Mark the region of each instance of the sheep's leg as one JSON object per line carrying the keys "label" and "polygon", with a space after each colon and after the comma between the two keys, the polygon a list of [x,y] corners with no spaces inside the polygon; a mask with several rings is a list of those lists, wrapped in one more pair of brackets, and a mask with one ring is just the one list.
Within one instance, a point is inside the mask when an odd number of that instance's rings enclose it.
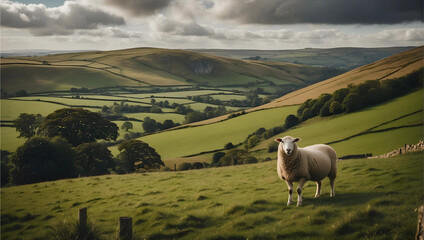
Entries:
{"label": "sheep's leg", "polygon": [[321,181],[316,181],[317,186],[316,191],[315,198],[318,198],[320,196],[321,186]]}
{"label": "sheep's leg", "polygon": [[297,206],[301,206],[303,201],[302,193],[303,185],[305,184],[306,180],[305,178],[301,178],[299,181],[299,183],[297,189],[298,197]]}
{"label": "sheep's leg", "polygon": [[286,183],[288,187],[289,191],[289,195],[287,205],[289,205],[293,203],[294,202],[293,199],[293,186],[292,182],[286,181]]}
{"label": "sheep's leg", "polygon": [[330,178],[330,182],[331,190],[330,197],[334,197],[335,195],[334,188],[335,182],[335,178]]}

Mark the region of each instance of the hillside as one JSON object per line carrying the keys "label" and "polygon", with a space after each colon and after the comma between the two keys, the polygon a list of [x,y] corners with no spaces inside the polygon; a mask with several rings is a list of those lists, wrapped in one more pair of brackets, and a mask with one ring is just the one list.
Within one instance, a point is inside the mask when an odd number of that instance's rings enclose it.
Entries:
{"label": "hillside", "polygon": [[318,67],[314,67],[288,63],[279,63],[275,66],[270,64],[265,65],[255,61],[240,60],[181,50],[177,50],[150,48],[136,48],[120,50],[72,53],[32,57],[16,57],[2,58],[1,65],[2,89],[13,92],[23,89],[30,93],[48,91],[66,91],[72,88],[79,88],[84,87],[89,89],[119,86],[146,87],[153,86],[204,86],[234,89],[241,88],[255,88],[259,87],[275,90],[275,85],[283,86],[287,84],[293,84],[303,86],[320,81],[335,75],[340,72]]}
{"label": "hillside", "polygon": [[300,64],[318,66],[342,69],[346,71],[369,64],[382,59],[415,48],[413,47],[399,47],[377,48],[355,48],[338,48],[322,49],[310,48],[290,50],[272,50],[222,49],[193,49],[190,51],[195,51],[212,55],[240,59],[259,59],[265,61],[272,61],[296,63]]}
{"label": "hillside", "polygon": [[258,109],[296,104],[300,104],[311,98],[316,98],[323,93],[331,93],[338,89],[346,87],[350,84],[358,84],[370,80],[382,80],[400,77],[406,75],[423,67],[424,65],[423,54],[424,48],[423,46],[398,54],[394,55],[376,62],[350,71],[335,77],[329,79],[306,87],[288,94],[268,104],[255,108]]}
{"label": "hillside", "polygon": [[422,185],[423,177],[422,152],[386,159],[339,161],[334,198],[329,197],[329,182],[326,178],[323,183],[321,198],[314,199],[315,183],[311,182],[306,183],[303,192],[304,199],[302,207],[286,206],[287,196],[287,187],[278,177],[275,167],[275,161],[250,165],[177,172],[98,176],[2,188],[1,232],[4,239],[43,239],[45,234],[59,223],[76,221],[79,208],[87,207],[89,221],[94,222],[103,239],[112,239],[117,230],[118,218],[125,216],[132,217],[133,230],[138,239],[337,239],[385,239],[396,236],[400,239],[413,239],[416,230],[417,214],[415,210],[422,202]]}

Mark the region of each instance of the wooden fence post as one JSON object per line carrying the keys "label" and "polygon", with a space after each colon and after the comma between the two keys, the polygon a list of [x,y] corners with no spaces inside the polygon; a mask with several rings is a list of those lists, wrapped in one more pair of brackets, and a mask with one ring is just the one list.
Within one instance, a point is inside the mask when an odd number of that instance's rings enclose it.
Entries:
{"label": "wooden fence post", "polygon": [[176,164],[174,162],[174,171],[177,171]]}
{"label": "wooden fence post", "polygon": [[87,232],[87,208],[81,208],[80,210],[79,208],[79,212],[78,216],[79,218],[78,227],[78,239],[85,239]]}
{"label": "wooden fence post", "polygon": [[120,239],[125,240],[132,240],[132,234],[133,236],[132,229],[132,218],[130,217],[120,217],[119,220],[119,235]]}

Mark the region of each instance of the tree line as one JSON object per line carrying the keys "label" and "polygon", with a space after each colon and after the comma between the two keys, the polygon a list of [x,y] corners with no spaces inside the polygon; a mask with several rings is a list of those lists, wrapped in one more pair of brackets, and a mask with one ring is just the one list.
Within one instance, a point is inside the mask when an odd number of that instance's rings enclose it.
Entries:
{"label": "tree line", "polygon": [[[83,176],[91,176],[105,174],[113,172],[120,173],[128,173],[143,169],[156,169],[164,165],[159,154],[146,143],[138,140],[130,140],[122,142],[118,147],[120,153],[115,159],[105,144],[98,141],[109,141],[116,140],[118,133],[118,128],[115,123],[103,118],[100,114],[79,108],[63,108],[55,111],[41,120],[40,116],[22,113],[14,123],[21,137],[27,138],[26,142],[11,155],[2,150],[2,186],[8,182],[12,184],[24,184]],[[25,119],[31,119],[27,123]]]}

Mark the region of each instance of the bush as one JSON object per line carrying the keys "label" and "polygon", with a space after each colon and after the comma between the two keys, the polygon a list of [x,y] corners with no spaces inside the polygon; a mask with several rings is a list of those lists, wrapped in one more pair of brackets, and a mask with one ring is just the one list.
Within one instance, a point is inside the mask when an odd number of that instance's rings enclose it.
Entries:
{"label": "bush", "polygon": [[193,167],[191,163],[184,162],[186,163],[182,163],[178,168],[178,171],[182,171],[189,170],[193,168]]}
{"label": "bush", "polygon": [[216,152],[215,154],[214,152],[212,159],[212,163],[214,166],[218,166],[221,158],[225,156],[225,153],[223,152]]}
{"label": "bush", "polygon": [[227,150],[234,148],[234,145],[230,142],[226,144],[225,143],[224,149]]}
{"label": "bush", "polygon": [[258,159],[252,156],[247,156],[244,160],[244,164],[249,164],[258,163]]}
{"label": "bush", "polygon": [[260,139],[257,135],[253,135],[250,137],[249,138],[247,142],[247,146],[246,144],[247,149],[250,149],[257,145],[260,141]]}
{"label": "bush", "polygon": [[344,108],[346,112],[352,112],[360,109],[361,107],[361,98],[359,94],[355,93],[351,93],[346,96],[342,103],[342,107]]}
{"label": "bush", "polygon": [[287,116],[285,122],[285,127],[288,129],[299,124],[300,122],[299,118],[298,118],[294,115],[291,114]]}
{"label": "bush", "polygon": [[334,101],[330,104],[329,109],[330,114],[337,114],[343,112],[343,109],[341,104],[337,101]]}
{"label": "bush", "polygon": [[302,113],[300,117],[300,119],[302,122],[307,120],[308,119],[313,117],[313,114],[310,108],[305,108]]}
{"label": "bush", "polygon": [[195,169],[201,169],[205,166],[202,165],[204,164],[200,162],[196,162],[192,164],[192,168]]}
{"label": "bush", "polygon": [[267,150],[268,153],[275,152],[278,150],[279,143],[278,143],[274,141],[272,142],[268,145]]}
{"label": "bush", "polygon": [[329,109],[330,107],[331,101],[327,101],[323,106],[320,111],[319,114],[321,117],[330,116],[331,114]]}

